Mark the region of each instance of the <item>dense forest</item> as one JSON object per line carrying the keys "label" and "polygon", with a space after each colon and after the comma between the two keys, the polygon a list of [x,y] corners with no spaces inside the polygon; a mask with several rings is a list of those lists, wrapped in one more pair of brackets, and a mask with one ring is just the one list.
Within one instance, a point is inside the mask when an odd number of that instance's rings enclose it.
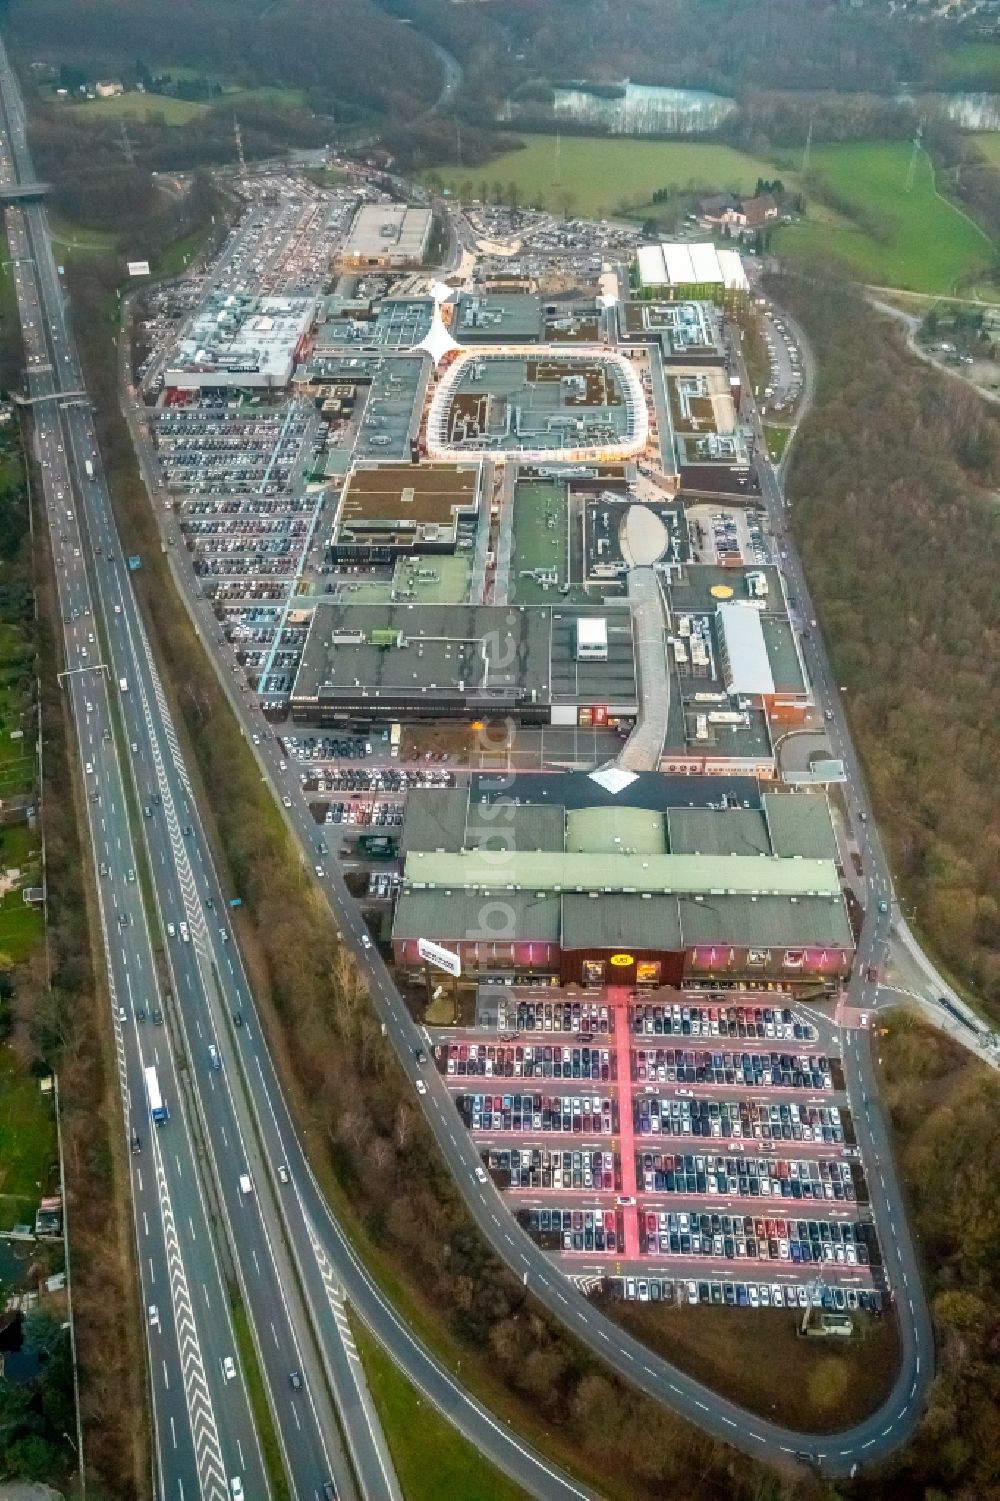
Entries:
{"label": "dense forest", "polygon": [[890,1112],[894,1135],[894,1148],[908,1200],[909,1216],[922,1262],[936,1335],[937,1372],[927,1413],[912,1442],[878,1474],[857,1487],[857,1496],[877,1496],[883,1501],[937,1500],[988,1501],[997,1496],[997,1456],[1000,1450],[1000,1262],[995,1251],[1000,1240],[1000,1181],[994,1167],[1000,1150],[1000,1086],[996,1074],[964,1052],[954,1041],[905,1015],[895,1015],[880,1045],[882,1081],[880,1093]]}
{"label": "dense forest", "polygon": [[[903,84],[934,87],[943,58],[959,39],[956,29],[923,19],[919,25],[866,8],[859,12],[831,4],[803,4],[796,0],[638,0],[615,6],[604,0],[550,0],[544,5],[518,0],[502,5],[451,5],[448,0],[382,0],[388,9],[411,16],[419,27],[463,59],[467,76],[457,107],[472,121],[481,120],[506,97],[538,79],[548,83],[582,78],[705,88],[742,99],[751,92],[840,90],[845,93],[868,91],[890,95]],[[995,76],[986,68],[981,79],[973,72],[965,79],[969,87],[995,87]]]}
{"label": "dense forest", "polygon": [[84,66],[96,76],[118,73],[140,60],[149,69],[180,67],[210,73],[242,85],[279,85],[307,90],[312,108],[335,114],[342,103],[404,118],[430,105],[441,88],[441,70],[431,48],[367,0],[326,0],[320,5],[298,0],[173,0],[168,8],[155,0],[7,0],[0,8],[5,33],[25,64],[33,61]]}
{"label": "dense forest", "polygon": [[853,294],[784,277],[774,286],[776,297],[799,317],[814,344],[820,369],[816,405],[803,424],[789,465],[788,488],[794,521],[833,657],[902,892],[917,907],[916,925],[952,973],[1000,1013],[1000,846],[996,794],[1000,779],[1000,587],[996,565],[1000,550],[1000,411],[977,399],[970,388],[932,371],[908,354],[901,338]]}

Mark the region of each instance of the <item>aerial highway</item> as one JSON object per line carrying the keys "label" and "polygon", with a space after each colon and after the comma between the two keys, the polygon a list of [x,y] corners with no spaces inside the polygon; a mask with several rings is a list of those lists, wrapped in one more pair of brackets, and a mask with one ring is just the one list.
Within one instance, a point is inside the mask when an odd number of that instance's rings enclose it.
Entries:
{"label": "aerial highway", "polygon": [[[46,311],[41,300],[28,207],[8,210],[7,229],[28,364],[28,385],[35,404],[35,436],[65,635],[66,674],[63,680],[77,736],[95,870],[100,872],[98,895],[107,966],[107,982],[133,1167],[133,1202],[138,1265],[147,1325],[149,1375],[157,1432],[157,1485],[163,1495],[226,1497],[231,1474],[267,1492],[262,1459],[241,1374],[229,1381],[222,1365],[236,1350],[225,1282],[211,1239],[176,1069],[166,1030],[155,1025],[165,1005],[138,875],[139,860],[127,817],[128,788],[114,737],[112,699],[115,689],[103,664],[98,621],[81,548],[81,517],[70,469],[67,410],[58,399],[63,346],[46,336]],[[171,1119],[160,1130],[151,1125],[145,1069],[156,1069],[159,1092]],[[14,176],[9,138],[0,157],[4,181]],[[150,1019],[148,1029],[137,1025],[140,1011]]]}
{"label": "aerial highway", "polygon": [[[281,1374],[308,1366],[308,1328],[318,1332],[316,1357],[330,1364],[339,1345],[354,1370],[341,1322],[345,1297],[422,1391],[487,1453],[536,1496],[586,1495],[488,1415],[406,1329],[357,1259],[314,1182],[290,1119],[225,914],[225,905],[131,588],[98,466],[85,407],[53,403],[85,505],[82,536],[67,564],[90,560],[101,589],[111,660],[111,689],[104,683],[105,727],[112,723],[110,704],[119,683],[118,706],[132,750],[129,767],[136,804],[152,810],[142,826],[172,973],[171,1015],[183,1035],[191,1085],[224,1212],[239,1228],[239,1268],[286,1453],[307,1447],[291,1434],[285,1403],[277,1395]],[[475,1222],[503,1259],[550,1311],[623,1375],[705,1430],[760,1459],[798,1457],[831,1474],[845,1474],[892,1451],[913,1431],[932,1372],[931,1332],[875,1092],[867,1034],[851,1035],[844,1048],[848,1087],[873,1187],[873,1204],[903,1332],[904,1362],[893,1393],[878,1413],[846,1432],[822,1437],[798,1434],[749,1414],[653,1355],[594,1309],[517,1226],[491,1184],[482,1180],[478,1151],[461,1129],[443,1081],[416,1061],[422,1039],[334,864],[317,860],[315,827],[296,778],[283,764],[273,733],[249,696],[235,691],[232,656],[217,640],[217,621],[176,548],[173,569],[257,756],[285,810],[346,942],[350,944],[402,1066],[413,1084],[427,1082],[421,1104]],[[17,210],[29,227],[14,254],[36,265],[21,278],[38,284],[51,333],[32,376],[32,391],[81,389],[40,206]],[[850,780],[864,833],[861,841],[870,896],[851,996],[867,1005],[863,968],[888,940],[890,911],[878,911],[890,881],[854,762]],[[361,1489],[373,1495],[383,1457],[360,1384],[344,1398],[338,1371],[327,1368]],[[309,1315],[281,1312],[281,1300],[259,1294],[248,1268],[243,1215],[259,1229],[264,1255],[275,1269],[287,1254]],[[820,643],[814,636],[813,678],[820,698],[839,717]],[[292,1342],[272,1361],[265,1336],[272,1309],[287,1322]],[[767,464],[760,477],[777,525],[782,497]],[[23,121],[15,113],[10,128],[15,151],[23,151]],[[15,93],[5,61],[0,66],[0,87],[9,102]],[[253,1188],[248,1195],[238,1183],[247,1168]],[[221,1068],[210,1067],[209,1046],[217,1049]],[[315,1437],[320,1444],[327,1426],[316,1418]],[[119,767],[123,818],[126,777]],[[314,1477],[300,1494],[318,1494]],[[79,652],[79,630],[67,642]],[[17,180],[30,180],[21,162]]]}
{"label": "aerial highway", "polygon": [[[275,1198],[288,1179],[261,1159],[234,1058],[225,988],[232,974],[227,919],[193,875],[206,858],[188,822],[190,787],[117,537],[41,204],[8,210],[7,226],[25,340],[29,386],[65,635],[66,673],[79,739],[132,1165],[136,1233],[146,1306],[159,1493],[165,1497],[268,1495],[270,1489],[237,1348],[231,1305],[237,1289],[249,1316],[287,1471],[297,1496],[396,1496],[398,1488],[343,1315],[321,1283],[322,1341],[283,1234],[284,1217]],[[20,101],[5,58],[0,53],[0,88],[5,112],[2,172],[5,181],[31,182]],[[150,899],[144,900],[144,866],[150,873]]]}
{"label": "aerial highway", "polygon": [[[732,1404],[653,1354],[596,1311],[575,1288],[553,1270],[551,1261],[518,1227],[490,1182],[481,1182],[479,1152],[465,1131],[457,1131],[454,1107],[441,1077],[415,1062],[423,1039],[377,950],[334,861],[320,858],[317,875],[339,929],[352,947],[401,1064],[414,1086],[420,1076],[427,1086],[420,1102],[474,1220],[498,1253],[554,1315],[625,1376],[705,1430],[759,1458],[786,1461],[790,1455],[830,1475],[847,1474],[894,1451],[907,1439],[920,1417],[933,1372],[932,1330],[889,1148],[887,1123],[877,1101],[869,1031],[847,1031],[843,1037],[845,1076],[864,1160],[868,1164],[874,1216],[884,1251],[886,1274],[900,1324],[903,1358],[892,1394],[878,1411],[847,1431],[820,1436],[798,1433],[766,1421]],[[819,706],[831,713],[837,752],[845,758],[868,897],[847,1004],[861,1009],[873,1005],[867,966],[880,962],[891,936],[893,904],[891,881],[821,639],[815,630],[807,644],[807,663]],[[245,677],[179,545],[170,545],[173,570],[192,617],[213,649],[220,679],[299,842],[308,868],[318,865],[317,829],[293,768],[287,767],[273,732],[250,693],[238,690]],[[765,458],[758,465],[759,480],[775,536],[784,538],[786,587],[808,617],[812,609],[801,568],[787,536],[779,480]],[[154,464],[134,419],[131,425],[151,495],[159,493]],[[316,1221],[326,1224],[330,1259],[339,1267],[338,1228],[321,1202],[315,1206]],[[169,545],[181,540],[175,518],[160,506],[156,510]],[[356,1289],[357,1306],[365,1308],[364,1290]]]}

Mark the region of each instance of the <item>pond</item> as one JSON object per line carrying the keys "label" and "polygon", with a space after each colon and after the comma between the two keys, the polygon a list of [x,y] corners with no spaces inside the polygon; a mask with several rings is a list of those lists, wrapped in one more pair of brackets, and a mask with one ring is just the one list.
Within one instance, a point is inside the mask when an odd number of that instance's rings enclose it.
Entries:
{"label": "pond", "polygon": [[981,131],[1000,131],[1000,95],[995,93],[977,92],[932,93],[916,95],[907,91],[896,95],[898,101],[910,104],[922,112],[941,114],[951,123],[962,129]]}
{"label": "pond", "polygon": [[601,128],[614,135],[694,134],[714,130],[736,107],[736,100],[706,91],[636,84],[626,81],[615,96],[610,97],[599,88],[594,92],[585,84],[554,89],[554,118]]}

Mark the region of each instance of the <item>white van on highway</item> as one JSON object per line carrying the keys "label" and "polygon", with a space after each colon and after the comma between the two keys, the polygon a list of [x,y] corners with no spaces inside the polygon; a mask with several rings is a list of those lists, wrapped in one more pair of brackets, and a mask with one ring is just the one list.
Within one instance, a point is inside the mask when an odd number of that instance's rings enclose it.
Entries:
{"label": "white van on highway", "polygon": [[239,1176],[239,1184],[240,1190],[243,1195],[250,1195],[253,1191],[253,1185],[252,1180],[249,1174],[244,1173]]}

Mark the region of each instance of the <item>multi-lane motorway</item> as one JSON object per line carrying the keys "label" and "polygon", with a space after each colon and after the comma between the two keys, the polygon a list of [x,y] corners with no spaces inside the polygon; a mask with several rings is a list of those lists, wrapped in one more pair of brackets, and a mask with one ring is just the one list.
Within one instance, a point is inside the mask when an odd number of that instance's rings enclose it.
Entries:
{"label": "multi-lane motorway", "polygon": [[[245,1099],[243,1048],[252,1052],[253,1035],[235,1024],[233,943],[181,755],[115,530],[89,410],[67,321],[41,204],[9,209],[7,230],[24,338],[36,441],[64,628],[65,676],[80,749],[132,1168],[135,1228],[147,1323],[159,1495],[183,1497],[269,1496],[270,1485],[249,1400],[232,1311],[238,1301],[247,1313],[289,1479],[297,1496],[399,1494],[338,1296],[310,1254],[311,1286],[283,1233],[282,1197],[296,1194],[283,1163],[264,1157]],[[0,54],[4,123],[0,176],[7,183],[31,181],[20,101],[5,58]],[[153,1067],[169,1120],[151,1125],[145,1071]]]}
{"label": "multi-lane motorway", "polygon": [[[129,1131],[142,1145],[133,1158],[136,1232],[145,1303],[158,1311],[148,1335],[161,1494],[224,1496],[238,1474],[248,1495],[269,1494],[238,1357],[228,1380],[225,1359],[238,1353],[229,1310],[235,1283],[249,1315],[285,1459],[297,1496],[322,1496],[325,1483],[341,1494],[396,1495],[398,1489],[344,1319],[344,1300],[352,1304],[426,1396],[533,1495],[561,1497],[585,1495],[490,1417],[416,1340],[380,1294],[322,1199],[299,1146],[262,1034],[113,522],[88,407],[74,395],[82,385],[40,204],[9,210],[7,228],[17,279],[37,440],[66,633],[67,685],[78,730],[96,867],[107,867],[98,884]],[[932,1371],[931,1332],[875,1092],[867,1032],[846,1039],[845,1075],[873,1188],[873,1206],[902,1328],[904,1364],[892,1394],[879,1413],[845,1433],[810,1438],[765,1422],[724,1400],[655,1356],[594,1310],[514,1223],[493,1187],[480,1179],[478,1153],[459,1124],[444,1082],[415,1062],[421,1038],[335,867],[324,861],[321,884],[411,1082],[425,1072],[427,1117],[478,1227],[541,1302],[624,1375],[708,1431],[762,1459],[802,1455],[830,1473],[845,1473],[898,1447],[916,1422]],[[317,831],[300,790],[254,704],[232,689],[231,661],[220,658],[223,680],[276,793],[292,802],[286,812],[312,868]],[[878,912],[890,879],[868,810],[857,801],[868,902],[852,999],[867,1005],[865,965],[877,961],[889,938],[889,915]],[[0,86],[7,108],[0,175],[7,183],[31,181],[20,102],[6,61],[0,54]],[[832,708],[855,799],[865,796],[819,639],[813,634],[809,665],[820,700]],[[158,1130],[148,1124],[142,1069],[155,1065],[172,1119]],[[215,643],[218,624],[179,558],[175,572],[207,641]],[[782,498],[768,466],[760,478],[777,529]],[[805,603],[806,587],[790,548],[787,572]]]}

